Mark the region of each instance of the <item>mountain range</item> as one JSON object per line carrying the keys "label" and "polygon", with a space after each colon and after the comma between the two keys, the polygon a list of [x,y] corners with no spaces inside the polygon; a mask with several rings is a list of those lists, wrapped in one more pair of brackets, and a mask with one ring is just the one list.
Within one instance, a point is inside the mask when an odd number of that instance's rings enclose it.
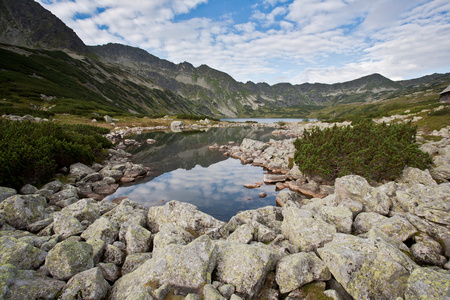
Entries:
{"label": "mountain range", "polygon": [[176,64],[157,57],[139,48],[118,44],[86,46],[78,36],[60,20],[33,0],[0,0],[0,93],[3,99],[3,105],[14,105],[28,101],[32,106],[56,112],[85,113],[94,111],[151,115],[184,113],[226,117],[257,116],[274,108],[287,107],[320,107],[346,103],[379,101],[433,87],[450,81],[450,74],[434,74],[411,80],[393,81],[379,74],[373,74],[352,81],[334,84],[308,83],[293,85],[289,83],[270,85],[266,83],[238,82],[229,75],[206,65],[195,67],[187,62]]}

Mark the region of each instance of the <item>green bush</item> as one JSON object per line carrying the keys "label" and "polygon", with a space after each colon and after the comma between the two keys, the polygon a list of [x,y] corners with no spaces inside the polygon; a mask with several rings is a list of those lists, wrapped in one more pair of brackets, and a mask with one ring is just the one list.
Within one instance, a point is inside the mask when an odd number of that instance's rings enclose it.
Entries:
{"label": "green bush", "polygon": [[344,127],[333,127],[322,130],[317,127],[305,132],[303,138],[293,141],[296,149],[294,158],[295,162],[303,173],[313,176],[317,175],[326,180],[332,181],[338,177],[353,174],[362,176],[369,180],[377,181],[392,180],[400,175],[405,166],[415,167],[423,169],[430,165],[432,161],[429,155],[421,151],[415,142],[417,127],[410,123],[389,125],[384,123],[378,125],[369,119],[362,119],[350,126]]}
{"label": "green bush", "polygon": [[112,146],[110,142],[100,134],[108,133],[107,129],[86,125],[59,125],[49,122],[40,123],[24,122],[16,122],[0,119],[0,186],[8,186],[18,189],[26,183],[38,184],[48,181],[60,167],[67,167],[76,162],[91,164],[95,159],[103,154],[103,150]]}

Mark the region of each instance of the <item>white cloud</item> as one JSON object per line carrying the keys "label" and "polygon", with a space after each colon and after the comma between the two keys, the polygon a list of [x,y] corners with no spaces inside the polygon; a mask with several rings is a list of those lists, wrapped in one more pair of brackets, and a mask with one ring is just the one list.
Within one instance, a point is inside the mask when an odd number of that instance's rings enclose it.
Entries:
{"label": "white cloud", "polygon": [[[353,0],[295,0],[289,3],[285,0],[267,0],[253,6],[253,11],[248,22],[235,24],[231,14],[215,20],[208,18],[193,18],[174,22],[175,16],[188,13],[201,4],[214,5],[204,0],[154,0],[150,1],[88,0],[52,1],[43,5],[72,27],[86,44],[92,45],[117,42],[140,47],[159,57],[175,62],[189,61],[195,65],[205,64],[228,73],[240,81],[261,79],[272,84],[282,78],[293,83],[301,83],[305,81],[317,81],[327,83],[353,79],[376,72],[392,78],[406,78],[414,74],[423,75],[439,68],[450,67],[450,41],[444,37],[448,35],[450,3],[444,0],[375,0],[371,1]],[[88,17],[76,19],[77,13]],[[346,60],[337,60],[344,56]]]}

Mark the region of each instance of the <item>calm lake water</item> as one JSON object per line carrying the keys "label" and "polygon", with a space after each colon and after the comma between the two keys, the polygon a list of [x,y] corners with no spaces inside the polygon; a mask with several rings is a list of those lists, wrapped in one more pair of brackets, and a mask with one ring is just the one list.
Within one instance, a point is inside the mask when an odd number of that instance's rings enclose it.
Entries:
{"label": "calm lake water", "polygon": [[224,118],[226,119],[221,119],[221,121],[242,122],[249,122],[266,123],[270,123],[287,122],[285,123],[295,122],[316,121],[316,119],[311,119],[291,118]]}
{"label": "calm lake water", "polygon": [[[108,199],[125,196],[148,207],[164,204],[171,200],[177,200],[194,204],[202,211],[222,221],[227,221],[239,211],[253,209],[276,204],[275,200],[276,196],[275,185],[265,185],[256,189],[247,189],[242,185],[262,182],[264,172],[263,168],[249,165],[242,165],[239,160],[226,157],[221,152],[207,148],[214,143],[227,144],[230,140],[240,144],[245,137],[263,141],[267,141],[271,138],[278,139],[270,133],[274,129],[266,128],[238,127],[240,128],[214,128],[207,131],[193,131],[177,133],[169,132],[151,132],[131,137],[143,143],[141,147],[132,146],[124,150],[133,154],[133,162],[142,164],[152,168],[152,175],[134,184],[121,186],[114,195],[109,195]],[[145,142],[148,138],[157,140],[155,144],[149,145]],[[260,192],[265,192],[268,196],[264,198],[258,197]]]}

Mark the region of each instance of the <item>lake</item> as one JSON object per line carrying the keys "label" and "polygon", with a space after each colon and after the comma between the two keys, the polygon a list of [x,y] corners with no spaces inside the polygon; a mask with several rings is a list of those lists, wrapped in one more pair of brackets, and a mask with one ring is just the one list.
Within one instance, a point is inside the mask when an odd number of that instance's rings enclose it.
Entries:
{"label": "lake", "polygon": [[[240,160],[223,156],[222,152],[215,150],[209,150],[208,146],[217,143],[221,145],[233,141],[240,144],[245,137],[263,141],[280,138],[271,134],[273,128],[243,127],[232,127],[230,128],[212,128],[206,131],[166,132],[151,132],[129,137],[142,143],[142,147],[130,146],[124,150],[133,154],[133,162],[145,165],[152,169],[151,175],[135,183],[121,186],[114,194],[109,196],[108,199],[125,196],[148,207],[164,204],[171,200],[177,200],[194,204],[202,211],[222,221],[227,221],[239,211],[253,209],[270,205],[276,205],[275,201],[277,193],[274,185],[263,184],[259,189],[247,189],[242,185],[262,182],[264,171],[262,167],[241,164]],[[146,139],[153,139],[157,141],[154,145],[146,145]],[[268,194],[265,198],[258,197],[261,192]]]}
{"label": "lake", "polygon": [[271,123],[286,122],[284,123],[297,122],[316,121],[316,119],[311,119],[291,118],[225,118],[220,120],[222,121],[237,122],[247,122],[266,123]]}

